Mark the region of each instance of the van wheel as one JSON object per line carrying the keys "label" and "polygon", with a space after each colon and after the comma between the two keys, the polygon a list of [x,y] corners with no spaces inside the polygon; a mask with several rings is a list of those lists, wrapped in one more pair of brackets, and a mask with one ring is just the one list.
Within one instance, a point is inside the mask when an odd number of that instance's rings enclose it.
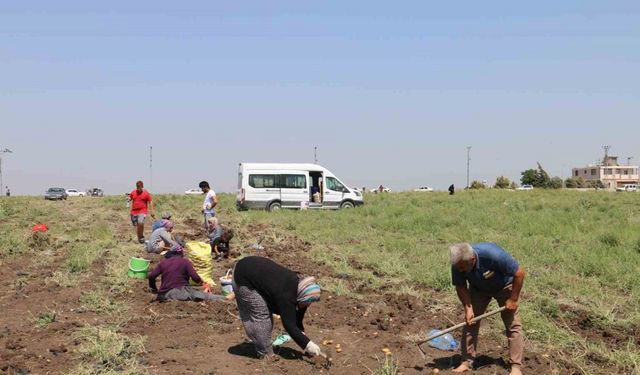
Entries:
{"label": "van wheel", "polygon": [[342,203],[340,207],[342,209],[349,209],[354,207],[354,205],[353,203],[349,201],[346,201]]}
{"label": "van wheel", "polygon": [[273,202],[269,205],[268,210],[270,212],[277,211],[281,209],[281,203],[279,202]]}

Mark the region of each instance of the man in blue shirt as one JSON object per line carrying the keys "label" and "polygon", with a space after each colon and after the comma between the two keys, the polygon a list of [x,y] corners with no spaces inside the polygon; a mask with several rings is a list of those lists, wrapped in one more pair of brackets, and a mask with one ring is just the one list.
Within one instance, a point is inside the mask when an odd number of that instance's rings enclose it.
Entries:
{"label": "man in blue shirt", "polygon": [[495,243],[460,243],[450,246],[450,256],[452,280],[452,284],[456,286],[456,292],[464,308],[467,325],[463,328],[462,345],[462,351],[463,363],[452,372],[464,372],[471,369],[476,352],[480,322],[470,322],[475,316],[484,314],[491,299],[495,299],[500,307],[505,306],[505,310],[500,313],[505,326],[509,345],[511,368],[510,375],[522,375],[521,369],[523,353],[523,335],[518,310],[518,302],[525,275],[524,269],[503,249]]}

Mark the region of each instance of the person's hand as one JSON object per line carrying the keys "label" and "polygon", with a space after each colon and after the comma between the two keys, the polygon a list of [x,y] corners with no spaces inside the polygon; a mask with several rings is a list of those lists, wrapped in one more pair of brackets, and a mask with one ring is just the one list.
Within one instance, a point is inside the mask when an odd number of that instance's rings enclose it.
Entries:
{"label": "person's hand", "polygon": [[151,216],[154,220],[156,217],[155,213],[151,213]]}
{"label": "person's hand", "polygon": [[158,294],[158,289],[156,288],[149,288],[151,293],[156,294]]}
{"label": "person's hand", "polygon": [[470,305],[469,307],[465,307],[465,320],[468,326],[474,325],[476,323],[471,320],[475,317],[473,310],[473,309]]}
{"label": "person's hand", "polygon": [[305,349],[305,353],[306,352],[315,356],[321,355],[320,354],[321,351],[319,346],[312,341],[309,341]]}
{"label": "person's hand", "polygon": [[211,293],[211,285],[207,283],[203,283],[202,287],[204,292],[207,293]]}
{"label": "person's hand", "polygon": [[514,311],[517,309],[519,305],[517,300],[514,300],[510,298],[506,301],[505,306],[506,310]]}
{"label": "person's hand", "polygon": [[229,293],[226,297],[225,295],[225,300],[226,300],[230,301],[235,299],[235,293],[231,292],[233,293]]}

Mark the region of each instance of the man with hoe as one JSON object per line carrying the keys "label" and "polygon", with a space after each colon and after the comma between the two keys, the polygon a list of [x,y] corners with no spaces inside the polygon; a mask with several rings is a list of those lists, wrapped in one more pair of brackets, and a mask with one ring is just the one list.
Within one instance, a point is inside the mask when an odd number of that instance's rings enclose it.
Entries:
{"label": "man with hoe", "polygon": [[522,375],[521,369],[523,353],[523,340],[522,329],[518,309],[518,302],[525,275],[524,269],[515,261],[513,257],[495,243],[461,243],[450,246],[450,255],[452,282],[456,287],[457,294],[463,305],[467,324],[463,329],[462,341],[461,345],[463,361],[453,372],[459,373],[471,370],[476,352],[480,322],[470,322],[474,317],[483,314],[492,299],[496,299],[499,306],[505,306],[505,310],[501,311],[501,317],[504,323],[508,340],[511,370],[510,375]]}
{"label": "man with hoe", "polygon": [[136,189],[132,190],[129,196],[131,203],[131,207],[130,216],[132,225],[136,227],[138,241],[142,244],[145,244],[144,231],[144,223],[149,207],[151,217],[155,220],[155,212],[152,198],[148,191],[143,189],[144,186],[142,181],[136,181]]}

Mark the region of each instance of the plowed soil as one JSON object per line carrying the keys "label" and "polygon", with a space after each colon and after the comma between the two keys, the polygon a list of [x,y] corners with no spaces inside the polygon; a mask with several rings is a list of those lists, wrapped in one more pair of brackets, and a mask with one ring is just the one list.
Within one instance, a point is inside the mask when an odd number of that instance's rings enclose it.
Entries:
{"label": "plowed soil", "polygon": [[[146,353],[140,358],[151,374],[371,374],[384,363],[383,348],[388,348],[398,363],[401,374],[430,374],[435,367],[445,374],[460,360],[456,353],[439,351],[424,345],[425,357],[411,340],[421,338],[430,328],[445,328],[462,316],[457,307],[438,305],[439,296],[435,291],[429,301],[422,301],[412,296],[393,294],[385,290],[361,290],[360,298],[349,298],[324,292],[322,302],[312,305],[305,320],[308,335],[318,344],[331,340],[331,344],[321,345],[323,351],[333,358],[331,368],[325,368],[323,360],[309,358],[291,341],[277,351],[280,360],[270,361],[256,359],[251,343],[247,343],[234,302],[180,302],[158,303],[148,290],[146,280],[132,280],[130,290],[122,300],[128,304],[127,319],[121,330],[124,334],[145,336]],[[78,361],[73,333],[80,326],[103,323],[110,318],[83,310],[78,300],[82,289],[91,287],[105,267],[100,260],[92,265],[92,276],[86,276],[77,287],[65,288],[44,285],[43,278],[58,269],[65,259],[64,254],[54,252],[48,255],[27,256],[13,260],[0,268],[0,276],[2,313],[0,319],[0,373],[15,374],[58,374],[68,372]],[[310,246],[289,234],[275,243],[267,233],[275,229],[262,225],[255,225],[243,228],[236,227],[237,238],[233,242],[234,258],[243,255],[259,255],[268,257],[304,275],[315,275],[321,284],[323,277],[341,278],[328,265],[316,263],[307,256]],[[482,356],[475,374],[508,374],[506,340],[502,337],[481,336],[478,351]],[[525,372],[532,374],[571,374],[580,372],[565,367],[550,354],[526,352]],[[57,311],[56,321],[43,328],[37,328],[32,318],[42,312],[51,310]],[[198,237],[200,221],[177,225],[177,231],[189,239]],[[214,275],[221,276],[233,265],[233,259],[215,263]],[[131,241],[132,228],[123,223],[116,236],[119,240]],[[264,250],[255,250],[245,238],[263,237]],[[155,266],[161,257],[145,255]],[[282,331],[281,325],[276,321],[274,337]],[[500,320],[492,320],[484,324],[501,324]],[[335,350],[338,343],[341,348],[340,354]],[[45,261],[34,261],[44,257]]]}

